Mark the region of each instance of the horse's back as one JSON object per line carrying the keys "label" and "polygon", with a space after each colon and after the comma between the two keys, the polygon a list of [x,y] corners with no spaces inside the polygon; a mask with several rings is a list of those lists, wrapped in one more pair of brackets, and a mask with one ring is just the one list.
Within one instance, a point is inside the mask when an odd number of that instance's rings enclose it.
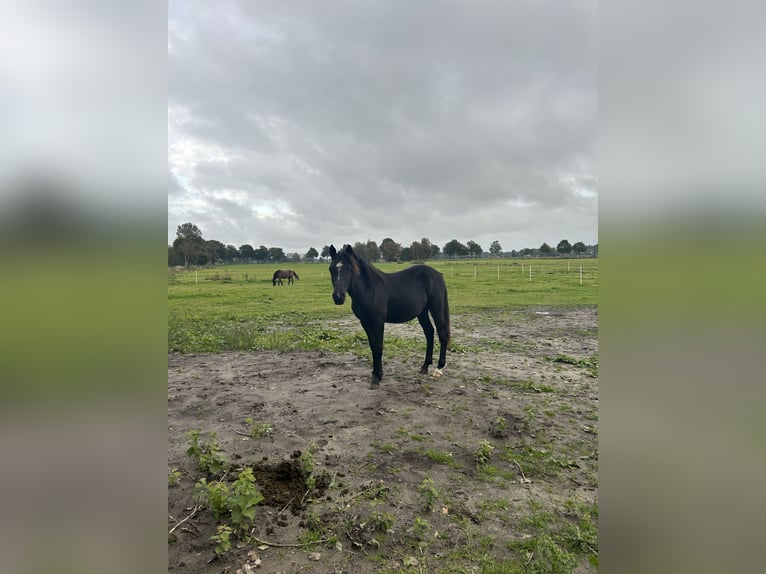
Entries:
{"label": "horse's back", "polygon": [[418,316],[426,309],[432,309],[436,306],[440,306],[446,292],[446,287],[442,274],[431,267],[424,265],[415,265],[406,269],[385,275],[388,294],[388,304],[386,321],[394,323],[406,322]]}

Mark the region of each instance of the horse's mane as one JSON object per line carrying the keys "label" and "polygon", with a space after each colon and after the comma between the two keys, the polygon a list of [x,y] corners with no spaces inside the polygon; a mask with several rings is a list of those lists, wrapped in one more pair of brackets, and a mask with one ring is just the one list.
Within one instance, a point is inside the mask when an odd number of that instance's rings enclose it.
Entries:
{"label": "horse's mane", "polygon": [[354,252],[354,256],[350,260],[353,268],[363,279],[367,287],[373,289],[378,284],[384,282],[385,278],[385,274],[370,263],[364,259],[360,257]]}

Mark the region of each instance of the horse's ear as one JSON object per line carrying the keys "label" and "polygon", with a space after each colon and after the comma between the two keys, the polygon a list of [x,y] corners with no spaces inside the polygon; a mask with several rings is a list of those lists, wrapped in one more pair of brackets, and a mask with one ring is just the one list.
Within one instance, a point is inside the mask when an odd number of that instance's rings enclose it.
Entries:
{"label": "horse's ear", "polygon": [[331,244],[329,248],[329,253],[331,257],[331,258],[335,258],[337,254],[336,248]]}
{"label": "horse's ear", "polygon": [[353,256],[354,254],[353,250],[351,246],[347,244],[345,247],[345,253],[349,256]]}

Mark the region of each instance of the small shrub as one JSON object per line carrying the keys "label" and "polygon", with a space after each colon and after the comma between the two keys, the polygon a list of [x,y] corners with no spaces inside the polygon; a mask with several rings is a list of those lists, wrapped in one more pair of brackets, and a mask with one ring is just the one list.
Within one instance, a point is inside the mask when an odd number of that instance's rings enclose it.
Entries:
{"label": "small shrub", "polygon": [[315,467],[315,463],[312,452],[315,448],[314,445],[310,445],[306,451],[302,452],[298,460],[299,460],[301,467],[301,472],[304,478],[306,484],[309,490],[314,490],[316,485],[314,474]]}
{"label": "small shrub", "polygon": [[230,537],[232,533],[232,529],[226,525],[219,525],[217,528],[217,534],[212,536],[210,539],[218,543],[215,548],[215,552],[217,556],[223,555],[231,549],[231,542]]}
{"label": "small shrub", "polygon": [[225,454],[216,441],[216,432],[211,433],[206,442],[200,442],[200,430],[193,430],[188,433],[189,443],[186,453],[196,459],[200,470],[211,475],[217,475],[230,467]]}
{"label": "small shrub", "polygon": [[231,494],[226,500],[226,507],[230,514],[231,520],[239,532],[246,532],[251,527],[255,517],[256,505],[260,503],[264,497],[255,487],[255,479],[251,468],[245,468],[239,475],[238,479],[232,484]]}
{"label": "small shrub", "polygon": [[242,535],[251,527],[255,517],[255,508],[265,497],[255,488],[255,479],[251,468],[245,468],[240,473],[237,479],[231,484],[231,489],[224,483],[219,481],[209,482],[204,478],[200,479],[195,486],[195,496],[199,501],[207,503],[217,518],[228,516],[237,533]]}
{"label": "small shrub", "polygon": [[227,512],[227,508],[226,501],[229,493],[228,486],[222,482],[214,481],[209,484],[205,478],[201,478],[195,485],[195,497],[199,502],[207,503],[217,518],[223,515]]}

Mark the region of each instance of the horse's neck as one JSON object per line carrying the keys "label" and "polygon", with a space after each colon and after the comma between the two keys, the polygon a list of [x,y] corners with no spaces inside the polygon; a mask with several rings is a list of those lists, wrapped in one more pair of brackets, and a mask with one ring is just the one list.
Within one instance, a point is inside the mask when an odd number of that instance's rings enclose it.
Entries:
{"label": "horse's neck", "polygon": [[374,291],[377,283],[379,279],[375,269],[367,263],[359,260],[359,275],[353,282],[349,289],[349,294],[360,296],[370,296]]}

